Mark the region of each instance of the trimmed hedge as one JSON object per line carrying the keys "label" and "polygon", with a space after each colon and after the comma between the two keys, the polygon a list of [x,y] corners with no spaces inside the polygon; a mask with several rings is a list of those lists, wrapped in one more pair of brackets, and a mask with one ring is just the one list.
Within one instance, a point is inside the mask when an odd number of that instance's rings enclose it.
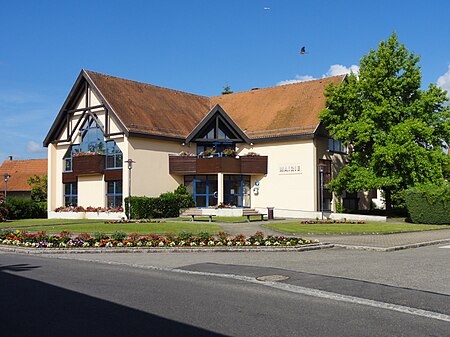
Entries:
{"label": "trimmed hedge", "polygon": [[47,202],[37,202],[30,199],[18,198],[11,197],[6,200],[5,205],[9,211],[8,214],[8,218],[12,220],[18,219],[47,218]]}
{"label": "trimmed hedge", "polygon": [[450,224],[450,182],[445,182],[441,185],[434,185],[430,184],[417,186],[409,189],[405,191],[405,197],[406,203],[412,222],[416,223],[433,224]]}
{"label": "trimmed hedge", "polygon": [[[134,219],[168,218],[173,217],[178,217],[181,209],[192,207],[195,205],[192,196],[185,190],[184,186],[178,188],[173,192],[162,193],[159,197],[131,197],[131,218]],[[125,200],[125,211],[128,215],[128,196]]]}

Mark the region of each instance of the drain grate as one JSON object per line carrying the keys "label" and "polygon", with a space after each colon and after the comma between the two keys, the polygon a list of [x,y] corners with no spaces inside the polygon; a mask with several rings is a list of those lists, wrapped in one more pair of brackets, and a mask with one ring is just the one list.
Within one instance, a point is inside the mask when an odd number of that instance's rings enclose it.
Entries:
{"label": "drain grate", "polygon": [[289,277],[288,276],[280,275],[267,275],[263,276],[260,276],[255,278],[259,281],[265,281],[274,282],[283,281],[289,279]]}

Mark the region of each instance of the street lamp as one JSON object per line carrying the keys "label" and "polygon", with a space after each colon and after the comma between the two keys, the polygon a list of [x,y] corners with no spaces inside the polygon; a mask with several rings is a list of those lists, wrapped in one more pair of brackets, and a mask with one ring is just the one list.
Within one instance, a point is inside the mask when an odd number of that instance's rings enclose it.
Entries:
{"label": "street lamp", "polygon": [[5,202],[7,198],[7,183],[9,179],[11,176],[7,173],[5,173],[4,176],[5,188],[4,192]]}
{"label": "street lamp", "polygon": [[326,165],[324,164],[320,164],[318,165],[320,176],[320,202],[321,218],[323,221],[324,217],[324,177],[324,173]]}
{"label": "street lamp", "polygon": [[129,221],[131,218],[131,176],[132,164],[135,163],[131,158],[124,162],[128,164],[128,173],[129,171],[128,178],[128,214],[127,214]]}

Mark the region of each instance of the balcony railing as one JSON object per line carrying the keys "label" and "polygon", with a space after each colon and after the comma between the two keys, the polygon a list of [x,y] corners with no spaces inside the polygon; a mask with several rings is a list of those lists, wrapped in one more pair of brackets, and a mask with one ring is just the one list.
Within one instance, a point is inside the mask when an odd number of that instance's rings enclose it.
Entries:
{"label": "balcony railing", "polygon": [[85,156],[81,156],[73,157],[72,168],[72,172],[77,175],[84,174],[103,174],[105,167],[105,155],[89,155]]}
{"label": "balcony railing", "polygon": [[267,174],[267,170],[268,156],[244,156],[236,158],[234,157],[217,157],[199,158],[195,156],[185,156],[169,155],[169,173],[181,175],[194,174],[227,173],[262,175]]}

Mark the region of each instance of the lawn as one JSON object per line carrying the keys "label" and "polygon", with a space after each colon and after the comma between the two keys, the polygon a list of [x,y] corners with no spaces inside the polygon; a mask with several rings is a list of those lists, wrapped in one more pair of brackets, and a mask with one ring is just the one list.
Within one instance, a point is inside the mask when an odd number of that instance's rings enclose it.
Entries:
{"label": "lawn", "polygon": [[337,224],[329,223],[331,224],[303,224],[299,222],[291,222],[285,223],[272,223],[264,224],[264,226],[276,230],[287,233],[296,234],[314,234],[337,233],[394,233],[401,232],[420,231],[446,228],[450,228],[450,226],[444,225],[430,225],[422,224],[400,223],[384,223],[374,222],[363,224],[345,224],[341,223]]}
{"label": "lawn", "polygon": [[[223,216],[214,216],[213,218],[213,222],[234,223],[241,223],[246,222],[247,217],[243,216],[238,216],[230,217],[232,216],[227,217]],[[208,222],[209,221],[209,217],[208,216],[202,217],[204,216],[196,216],[194,221],[204,221]],[[192,217],[180,217],[179,219],[182,221],[191,221]],[[259,218],[252,217],[251,220],[258,219],[259,221]]]}
{"label": "lawn", "polygon": [[44,231],[48,233],[58,233],[64,230],[73,233],[87,233],[92,234],[96,232],[112,233],[121,230],[128,234],[132,233],[147,234],[160,234],[171,233],[190,232],[195,234],[201,232],[207,232],[215,235],[223,229],[219,226],[212,223],[167,222],[157,223],[128,223],[106,224],[102,221],[82,220],[30,219],[5,222],[0,224],[1,228],[7,228],[18,229],[33,232]]}

